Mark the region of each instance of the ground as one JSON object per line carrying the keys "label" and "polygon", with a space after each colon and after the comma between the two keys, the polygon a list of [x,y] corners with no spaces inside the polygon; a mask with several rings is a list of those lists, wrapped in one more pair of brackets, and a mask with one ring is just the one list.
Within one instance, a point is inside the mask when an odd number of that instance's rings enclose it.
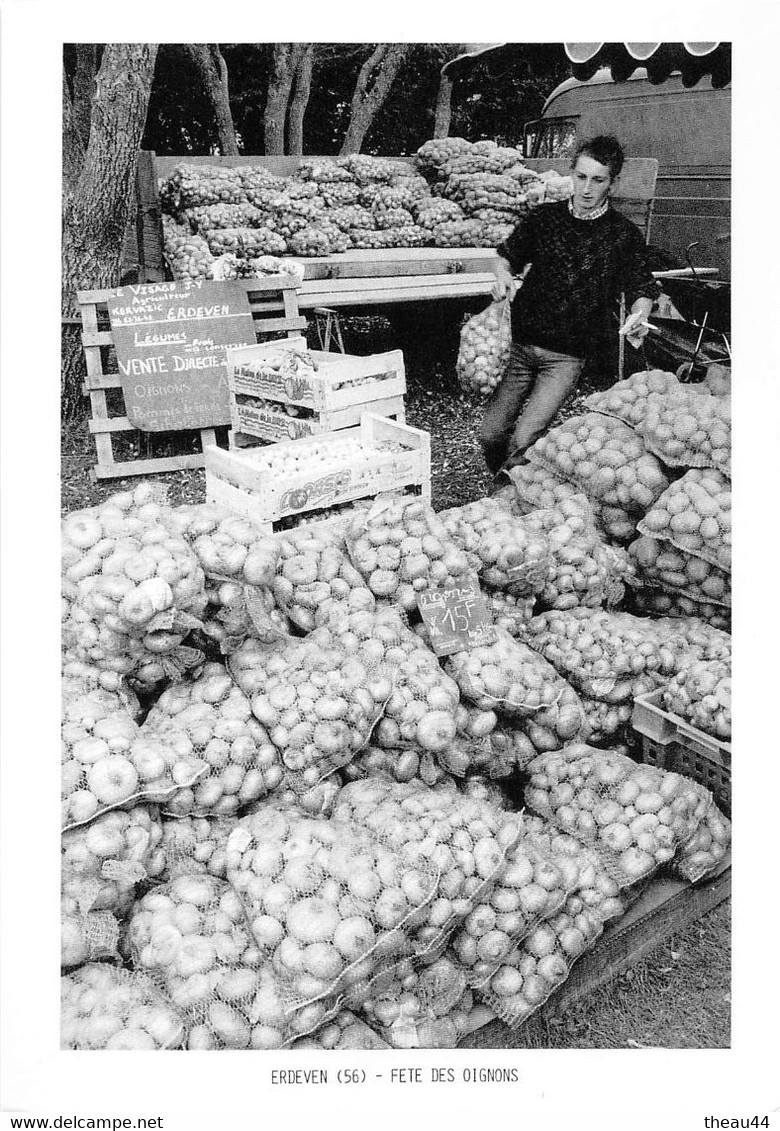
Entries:
{"label": "ground", "polygon": [[[685,931],[666,940],[627,973],[568,1011],[564,1019],[547,1022],[527,1041],[522,1032],[513,1039],[518,1047],[565,1048],[725,1048],[730,1047],[730,904],[724,903]],[[407,362],[407,423],[431,432],[433,505],[438,510],[477,499],[488,491],[490,480],[484,466],[478,440],[481,399],[475,394],[462,392],[456,382],[450,358],[426,362],[424,353]],[[134,479],[91,482],[88,470],[95,464],[95,448],[85,420],[63,424],[61,460],[63,513],[97,503],[115,491],[131,486]],[[345,344],[348,352],[365,353],[394,347],[387,326],[356,318],[345,325]],[[182,471],[155,477],[168,485],[171,503],[200,502],[206,497],[203,471]],[[582,398],[595,386],[586,384],[561,413],[562,419],[582,411]]]}

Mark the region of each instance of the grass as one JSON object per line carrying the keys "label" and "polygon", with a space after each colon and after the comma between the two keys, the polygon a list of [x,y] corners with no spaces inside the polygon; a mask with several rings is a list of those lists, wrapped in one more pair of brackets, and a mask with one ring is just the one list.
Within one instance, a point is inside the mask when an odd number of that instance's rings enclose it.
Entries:
{"label": "grass", "polygon": [[[513,1033],[501,1024],[492,1025],[466,1041],[473,1047],[584,1048],[728,1048],[730,1040],[730,900],[688,928],[668,938],[629,971],[567,1011],[564,1018],[544,1020]],[[408,364],[407,423],[431,432],[433,505],[438,510],[484,496],[491,482],[482,459],[477,430],[481,411],[480,397],[459,390],[450,360],[427,361],[414,351],[415,364]],[[94,442],[85,421],[63,424],[61,457],[63,513],[100,502],[105,497],[138,481],[133,478],[91,482],[88,469],[95,464]],[[345,319],[346,351],[361,354],[395,347],[386,324],[374,319]],[[203,471],[181,471],[154,477],[167,485],[173,505],[205,500],[205,483]],[[582,399],[593,387],[584,384],[579,393],[562,411],[561,420],[582,410]]]}

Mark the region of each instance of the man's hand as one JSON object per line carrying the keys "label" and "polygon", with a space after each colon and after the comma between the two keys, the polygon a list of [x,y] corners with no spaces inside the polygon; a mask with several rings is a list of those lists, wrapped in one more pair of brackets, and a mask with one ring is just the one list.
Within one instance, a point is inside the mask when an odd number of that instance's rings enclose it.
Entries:
{"label": "man's hand", "polygon": [[506,298],[511,302],[514,298],[519,286],[518,282],[514,277],[508,262],[500,258],[498,264],[494,269],[496,277],[491,290],[491,296],[496,302]]}
{"label": "man's hand", "polygon": [[647,321],[647,316],[649,312],[642,308],[638,310],[632,310],[619,330],[619,335],[624,336],[629,343],[635,348],[639,348],[642,342],[649,332],[650,327]]}

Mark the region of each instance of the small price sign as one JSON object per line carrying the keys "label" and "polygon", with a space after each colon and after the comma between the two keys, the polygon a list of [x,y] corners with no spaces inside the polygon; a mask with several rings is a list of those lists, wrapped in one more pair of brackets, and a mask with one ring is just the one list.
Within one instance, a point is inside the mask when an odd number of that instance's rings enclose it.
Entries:
{"label": "small price sign", "polygon": [[437,655],[447,655],[480,645],[492,643],[496,638],[496,631],[491,619],[489,611],[476,578],[448,588],[434,588],[422,591],[417,599],[417,604],[430,636],[431,646]]}

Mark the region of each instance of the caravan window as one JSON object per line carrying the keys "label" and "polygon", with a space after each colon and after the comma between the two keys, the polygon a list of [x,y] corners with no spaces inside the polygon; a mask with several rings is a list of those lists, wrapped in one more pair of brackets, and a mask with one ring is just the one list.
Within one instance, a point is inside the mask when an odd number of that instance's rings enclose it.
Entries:
{"label": "caravan window", "polygon": [[525,128],[525,154],[530,157],[551,158],[564,158],[570,156],[574,149],[576,133],[576,118],[559,117],[541,119],[528,123]]}

